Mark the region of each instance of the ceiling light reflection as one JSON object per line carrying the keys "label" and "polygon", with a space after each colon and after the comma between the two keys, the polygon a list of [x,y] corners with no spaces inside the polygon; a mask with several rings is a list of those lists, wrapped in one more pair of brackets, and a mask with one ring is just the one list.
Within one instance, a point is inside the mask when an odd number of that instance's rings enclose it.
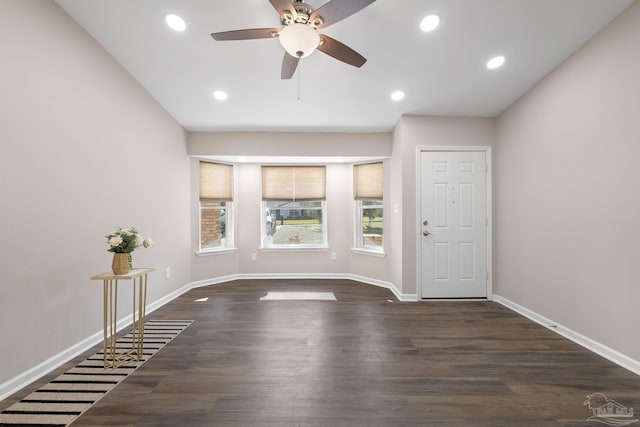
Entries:
{"label": "ceiling light reflection", "polygon": [[394,91],[391,95],[391,99],[395,101],[399,101],[403,99],[405,97],[405,93],[403,91],[399,90],[398,91]]}
{"label": "ceiling light reflection", "polygon": [[225,92],[221,90],[217,90],[213,92],[213,97],[216,99],[220,101],[224,101],[228,99],[228,94]]}
{"label": "ceiling light reflection", "polygon": [[167,14],[165,17],[165,21],[169,27],[175,31],[180,32],[181,32],[185,31],[186,27],[186,23],[183,18],[177,15],[173,14]]}
{"label": "ceiling light reflection", "polygon": [[424,32],[429,32],[433,31],[439,26],[440,22],[440,18],[438,15],[433,14],[429,15],[428,15],[424,18],[423,19],[420,24],[420,29]]}
{"label": "ceiling light reflection", "polygon": [[506,58],[503,56],[497,56],[493,58],[492,58],[488,61],[486,65],[488,69],[495,69],[501,67],[505,62]]}

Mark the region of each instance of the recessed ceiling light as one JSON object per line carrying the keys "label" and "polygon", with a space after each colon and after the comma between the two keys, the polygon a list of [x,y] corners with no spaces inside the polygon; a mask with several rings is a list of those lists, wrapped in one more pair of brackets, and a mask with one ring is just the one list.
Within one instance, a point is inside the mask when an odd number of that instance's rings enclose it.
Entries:
{"label": "recessed ceiling light", "polygon": [[213,97],[218,100],[223,101],[228,99],[228,94],[225,92],[221,90],[217,90],[213,92]]}
{"label": "recessed ceiling light", "polygon": [[423,18],[420,24],[420,27],[422,31],[426,32],[430,32],[434,30],[438,27],[440,22],[440,18],[439,16],[434,14],[430,14]]}
{"label": "recessed ceiling light", "polygon": [[391,99],[395,101],[399,101],[403,99],[405,97],[405,93],[402,91],[398,90],[391,93]]}
{"label": "recessed ceiling light", "polygon": [[488,69],[495,69],[501,67],[505,62],[506,58],[503,56],[497,56],[492,58],[488,61],[486,65]]}
{"label": "recessed ceiling light", "polygon": [[183,18],[177,15],[173,14],[168,14],[165,16],[165,20],[168,26],[175,31],[180,32],[181,32],[185,31],[186,27],[186,23]]}

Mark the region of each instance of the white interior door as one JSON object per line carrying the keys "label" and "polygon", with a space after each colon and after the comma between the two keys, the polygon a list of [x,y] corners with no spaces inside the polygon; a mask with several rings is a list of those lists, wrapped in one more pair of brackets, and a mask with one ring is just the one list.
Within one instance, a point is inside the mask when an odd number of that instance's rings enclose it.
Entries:
{"label": "white interior door", "polygon": [[421,247],[421,298],[487,298],[487,228],[488,224],[486,205],[486,152],[421,152],[421,220],[422,224]]}

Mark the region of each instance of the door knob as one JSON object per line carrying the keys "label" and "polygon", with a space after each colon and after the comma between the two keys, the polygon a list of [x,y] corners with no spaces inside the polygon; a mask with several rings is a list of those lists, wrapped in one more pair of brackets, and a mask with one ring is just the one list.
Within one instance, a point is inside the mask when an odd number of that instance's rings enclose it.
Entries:
{"label": "door knob", "polygon": [[430,235],[431,235],[431,233],[427,231],[423,231],[422,235],[426,237]]}

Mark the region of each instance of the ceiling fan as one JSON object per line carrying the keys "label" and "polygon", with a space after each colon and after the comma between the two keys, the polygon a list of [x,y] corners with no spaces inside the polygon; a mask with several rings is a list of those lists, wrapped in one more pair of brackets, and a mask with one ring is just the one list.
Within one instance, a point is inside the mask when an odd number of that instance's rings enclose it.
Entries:
{"label": "ceiling fan", "polygon": [[280,15],[282,28],[262,28],[237,30],[213,33],[211,35],[214,39],[220,41],[258,39],[278,37],[281,44],[285,50],[281,72],[281,79],[290,79],[294,74],[301,58],[308,56],[316,49],[341,61],[356,67],[361,67],[367,60],[355,50],[328,36],[317,31],[342,20],[363,9],[376,0],[331,0],[320,7],[316,10],[302,0],[268,0]]}

